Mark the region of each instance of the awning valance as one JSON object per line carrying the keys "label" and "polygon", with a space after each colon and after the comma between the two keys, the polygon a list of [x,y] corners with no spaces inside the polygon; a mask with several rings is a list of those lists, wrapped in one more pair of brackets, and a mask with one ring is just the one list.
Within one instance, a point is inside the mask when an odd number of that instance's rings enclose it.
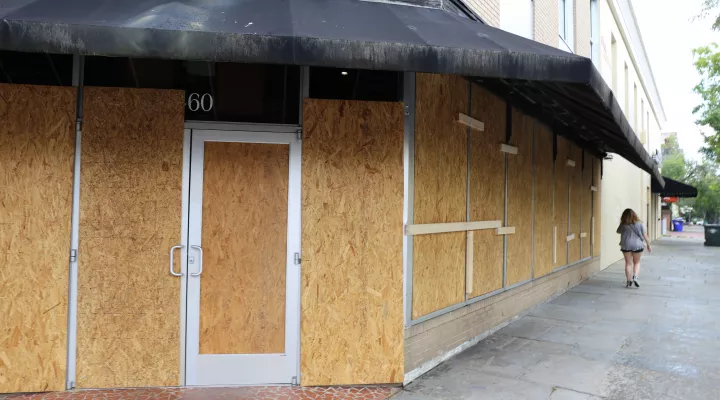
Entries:
{"label": "awning valance", "polygon": [[438,9],[354,0],[255,0],[172,2],[137,0],[6,0],[0,4],[0,50],[146,58],[267,63],[456,74],[479,80],[490,89],[512,100],[517,107],[545,122],[556,132],[599,154],[617,153],[662,181],[655,165],[631,129],[612,93],[589,59],[571,54]]}
{"label": "awning valance", "polygon": [[687,184],[665,177],[664,178],[665,184],[663,188],[657,181],[653,179],[651,189],[653,193],[656,193],[664,197],[696,198],[698,194],[697,188]]}

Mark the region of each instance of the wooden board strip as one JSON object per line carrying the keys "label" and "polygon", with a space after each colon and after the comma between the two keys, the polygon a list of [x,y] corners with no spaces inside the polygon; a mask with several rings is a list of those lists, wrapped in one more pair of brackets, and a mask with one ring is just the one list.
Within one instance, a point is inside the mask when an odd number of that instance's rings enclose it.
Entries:
{"label": "wooden board strip", "polygon": [[[590,193],[585,188],[590,185],[589,181],[586,186],[583,182],[584,177],[583,160],[583,150],[573,143],[571,143],[570,152],[570,158],[578,168],[571,168],[569,172],[570,176],[570,219],[569,224],[570,228],[569,232],[578,233],[584,230],[581,224],[582,220],[583,202],[585,194]],[[581,260],[581,254],[582,242],[579,240],[569,245],[569,256],[568,263],[573,263]]]}
{"label": "wooden board strip", "polygon": [[516,232],[516,228],[514,227],[502,227],[496,229],[496,234],[499,235],[508,235],[515,234]]}
{"label": "wooden board strip", "polygon": [[533,195],[535,203],[534,224],[534,278],[540,277],[552,272],[555,263],[553,215],[553,202],[555,189],[554,176],[553,145],[553,134],[544,126],[536,121],[534,132],[535,136],[534,145],[534,191]]}
{"label": "wooden board strip", "polygon": [[517,155],[518,153],[518,147],[505,144],[500,144],[500,150],[501,152],[513,155]]}
{"label": "wooden board strip", "polygon": [[568,264],[568,258],[566,242],[565,238],[569,235],[568,228],[569,186],[569,177],[571,172],[571,168],[566,168],[566,162],[569,156],[569,142],[562,137],[557,136],[557,154],[555,172],[554,217],[554,223],[557,229],[557,232],[556,245],[557,243],[555,268],[561,267]]}
{"label": "wooden board strip", "polygon": [[471,294],[473,290],[474,254],[474,231],[467,231],[466,250],[466,266],[465,270],[466,276],[466,285],[465,294]]}
{"label": "wooden board strip", "polygon": [[593,176],[592,172],[593,156],[589,153],[585,151],[584,158],[584,163],[582,173],[582,182],[580,185],[582,190],[581,195],[582,199],[582,210],[580,231],[585,233],[586,237],[581,237],[581,258],[586,258],[591,256],[591,243],[588,237],[588,233],[591,232],[592,206],[592,200],[594,192],[588,189],[592,184]]}
{"label": "wooden board strip", "polygon": [[401,383],[404,376],[403,285],[403,260],[402,251],[403,229],[403,103],[368,102],[308,99],[304,101],[303,124],[305,128],[302,163],[302,243],[303,247],[301,333],[301,384],[312,386]]}
{"label": "wooden board strip", "polygon": [[568,159],[566,163],[566,166],[570,167],[574,167],[573,168],[576,166],[576,161],[569,159]]}
{"label": "wooden board strip", "polygon": [[507,239],[507,275],[506,285],[510,286],[532,278],[533,247],[532,229],[533,217],[532,209],[533,188],[531,183],[533,178],[533,158],[532,154],[534,122],[532,118],[513,108],[512,113],[512,132],[510,144],[519,150],[516,156],[508,158],[508,176],[507,201],[508,207],[507,234],[512,234]]}
{"label": "wooden board strip", "polygon": [[484,131],[484,123],[467,115],[463,113],[459,113],[458,122],[473,129],[475,129],[479,131]]}
{"label": "wooden board strip", "polygon": [[68,265],[75,143],[74,123],[76,115],[76,89],[69,87],[54,87],[0,84],[0,261],[0,378],[0,393],[58,391],[65,390],[68,293]]}
{"label": "wooden board strip", "polygon": [[595,186],[591,186],[590,189],[591,191],[596,192],[598,191],[598,188]]}
{"label": "wooden board strip", "polygon": [[[454,122],[459,114],[468,111],[468,82],[462,76],[430,74],[416,74],[416,102],[414,224],[450,223],[467,221],[467,161],[468,129],[464,126]],[[466,236],[462,231],[432,235],[414,236],[413,269],[413,292],[412,317],[416,318],[464,300]],[[499,218],[473,218],[474,221],[495,220]],[[485,133],[469,130],[474,134],[485,137]]]}
{"label": "wooden board strip", "polygon": [[587,238],[588,234],[587,232],[581,232],[580,234],[580,238]]}
{"label": "wooden board strip", "polygon": [[93,388],[175,386],[180,384],[180,314],[179,310],[180,280],[168,274],[168,249],[180,242],[184,119],[184,93],[180,91],[139,89],[86,87],[82,146],[77,353],[77,388]]}
{"label": "wooden board strip", "polygon": [[[505,153],[498,152],[498,146],[506,141],[506,102],[474,83],[471,87],[472,93],[471,116],[485,122],[485,130],[482,134],[471,131],[470,135],[469,164],[470,162],[469,191],[470,220],[504,220],[505,174]],[[474,232],[474,243],[473,290],[469,297],[476,297],[503,288],[503,237],[496,235],[492,229]]]}
{"label": "wooden board strip", "polygon": [[498,228],[502,225],[502,221],[481,221],[467,222],[449,223],[427,224],[405,225],[405,235],[410,236],[431,234],[455,232],[460,232],[478,230],[493,229]]}

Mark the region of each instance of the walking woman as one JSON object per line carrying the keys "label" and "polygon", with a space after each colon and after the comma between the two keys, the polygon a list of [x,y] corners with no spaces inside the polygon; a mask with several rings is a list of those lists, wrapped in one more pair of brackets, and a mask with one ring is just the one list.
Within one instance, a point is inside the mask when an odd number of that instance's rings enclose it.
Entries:
{"label": "walking woman", "polygon": [[631,209],[627,209],[622,213],[620,224],[617,231],[621,236],[620,246],[625,259],[625,270],[627,282],[626,287],[632,287],[633,284],[639,288],[638,277],[640,270],[640,263],[643,250],[647,247],[648,252],[653,252],[644,226],[640,221],[636,213]]}

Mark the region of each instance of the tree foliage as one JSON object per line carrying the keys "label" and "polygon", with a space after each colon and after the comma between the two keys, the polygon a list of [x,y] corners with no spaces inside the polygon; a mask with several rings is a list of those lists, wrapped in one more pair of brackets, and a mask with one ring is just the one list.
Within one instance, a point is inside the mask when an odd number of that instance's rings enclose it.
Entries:
{"label": "tree foliage", "polygon": [[679,205],[682,209],[686,208],[692,210],[690,217],[703,219],[714,222],[720,218],[720,177],[717,163],[707,159],[699,163],[692,160],[687,160],[675,137],[671,135],[663,144],[663,153],[662,174],[667,177],[693,186],[698,189],[698,197],[694,199],[681,199]]}
{"label": "tree foliage", "polygon": [[720,30],[720,14],[716,14],[716,10],[720,4],[720,0],[703,0],[703,7],[700,14],[695,17],[695,19],[704,19],[708,17],[712,14],[714,19],[712,29],[716,30]]}
{"label": "tree foliage", "polygon": [[697,48],[693,50],[695,60],[694,64],[702,79],[693,89],[695,93],[699,94],[702,100],[701,104],[695,107],[692,112],[698,116],[696,124],[707,126],[713,130],[713,134],[705,135],[704,133],[705,146],[701,151],[706,157],[712,160],[720,160],[720,137],[718,134],[720,131],[720,52],[718,48],[718,44],[714,43],[707,46]]}

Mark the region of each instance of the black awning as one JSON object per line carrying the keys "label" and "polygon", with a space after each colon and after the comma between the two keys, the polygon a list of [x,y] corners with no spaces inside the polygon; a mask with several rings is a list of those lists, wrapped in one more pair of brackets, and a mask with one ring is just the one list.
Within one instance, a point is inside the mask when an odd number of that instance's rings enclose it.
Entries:
{"label": "black awning", "polygon": [[664,197],[696,198],[698,194],[697,188],[681,182],[665,177],[664,178],[665,184],[663,188],[654,178],[652,181],[652,185],[651,189],[653,193],[656,193]]}
{"label": "black awning", "polygon": [[92,0],[4,0],[0,5],[0,50],[148,58],[267,63],[456,74],[483,80],[482,84],[513,101],[518,107],[542,120],[563,136],[600,155],[610,152],[617,153],[662,181],[655,165],[629,126],[611,92],[589,59],[571,54],[438,9],[354,0],[236,0],[232,1]]}

